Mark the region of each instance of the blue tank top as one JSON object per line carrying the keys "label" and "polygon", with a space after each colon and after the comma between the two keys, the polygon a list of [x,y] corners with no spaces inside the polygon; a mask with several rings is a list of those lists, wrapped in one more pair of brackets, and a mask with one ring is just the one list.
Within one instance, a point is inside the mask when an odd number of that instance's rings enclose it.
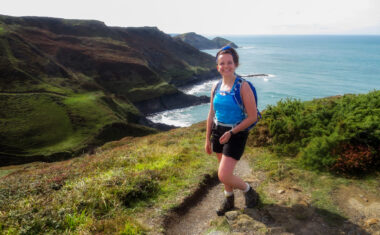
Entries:
{"label": "blue tank top", "polygon": [[216,90],[214,99],[213,100],[213,105],[215,113],[215,116],[218,122],[221,122],[225,124],[236,124],[240,122],[245,119],[245,115],[239,106],[236,102],[234,96],[234,91],[233,91],[236,84],[237,79],[235,79],[235,82],[230,92],[226,91],[220,91],[220,89]]}

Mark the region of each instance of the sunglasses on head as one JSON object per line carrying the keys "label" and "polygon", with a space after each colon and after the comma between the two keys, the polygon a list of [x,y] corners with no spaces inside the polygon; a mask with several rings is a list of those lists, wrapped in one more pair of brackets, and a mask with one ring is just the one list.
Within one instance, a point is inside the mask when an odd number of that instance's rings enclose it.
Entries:
{"label": "sunglasses on head", "polygon": [[219,51],[222,51],[227,50],[232,48],[230,46],[226,46],[224,47]]}

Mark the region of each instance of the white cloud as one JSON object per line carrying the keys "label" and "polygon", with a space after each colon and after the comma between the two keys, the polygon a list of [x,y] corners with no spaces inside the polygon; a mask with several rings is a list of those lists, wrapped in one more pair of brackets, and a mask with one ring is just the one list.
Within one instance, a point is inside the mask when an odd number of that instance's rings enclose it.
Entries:
{"label": "white cloud", "polygon": [[284,1],[280,0],[237,0],[233,1],[221,0],[194,0],[190,1],[170,0],[116,0],[100,1],[78,0],[55,1],[43,0],[3,0],[0,14],[19,16],[28,15],[46,16],[76,19],[97,19],[103,21],[108,25],[116,26],[156,26],[168,33],[180,33],[192,31],[203,34],[318,34],[373,33],[380,34],[380,1],[376,0],[291,0]]}

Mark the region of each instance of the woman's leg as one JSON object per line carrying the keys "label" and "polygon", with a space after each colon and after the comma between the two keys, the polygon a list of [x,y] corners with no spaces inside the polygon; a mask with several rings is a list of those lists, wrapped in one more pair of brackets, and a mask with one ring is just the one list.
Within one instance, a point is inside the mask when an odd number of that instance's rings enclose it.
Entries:
{"label": "woman's leg", "polygon": [[[219,164],[218,175],[219,179],[225,186],[225,190],[228,192],[232,192],[234,188],[240,189],[241,190],[245,190],[247,187],[247,185],[240,177],[233,175],[234,169],[237,163],[237,160],[231,157],[226,156],[222,154],[221,159]],[[219,161],[219,157],[218,155],[218,159]]]}

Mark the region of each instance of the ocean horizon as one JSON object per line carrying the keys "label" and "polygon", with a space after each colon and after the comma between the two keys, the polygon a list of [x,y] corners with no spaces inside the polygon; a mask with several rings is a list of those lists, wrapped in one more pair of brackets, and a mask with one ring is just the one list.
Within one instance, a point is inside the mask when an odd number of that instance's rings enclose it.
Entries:
{"label": "ocean horizon", "polygon": [[[258,106],[261,111],[269,105],[274,105],[282,99],[291,98],[303,101],[332,96],[348,94],[366,93],[370,91],[380,89],[380,35],[254,35],[226,35],[222,36],[240,46],[237,50],[240,57],[240,65],[235,72],[240,75],[259,74],[269,74],[265,76],[248,78],[255,86],[258,94]],[[151,121],[184,127],[207,119],[209,104],[203,104],[186,108],[161,112],[148,117]],[[217,80],[213,80],[182,89],[185,93],[199,96],[204,95],[210,96],[211,87]],[[218,50],[201,50],[215,57]]]}

